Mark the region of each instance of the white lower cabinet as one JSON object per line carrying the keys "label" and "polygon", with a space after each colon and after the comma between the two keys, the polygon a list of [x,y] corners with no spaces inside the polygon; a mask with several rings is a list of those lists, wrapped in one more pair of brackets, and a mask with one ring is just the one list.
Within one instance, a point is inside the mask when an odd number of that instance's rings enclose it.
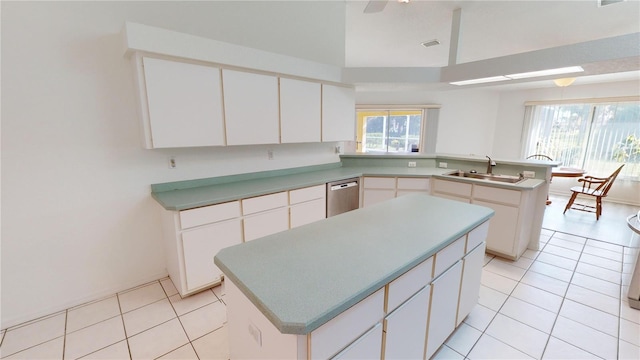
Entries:
{"label": "white lower cabinet", "polygon": [[321,220],[326,218],[326,184],[314,186],[289,191],[290,219],[290,228],[301,226],[313,222]]}
{"label": "white lower cabinet", "polygon": [[518,208],[512,206],[477,200],[473,200],[472,203],[478,205],[487,207],[493,209],[495,213],[491,220],[491,225],[487,237],[487,250],[498,253],[512,256],[516,256],[516,238],[518,222]]}
{"label": "white lower cabinet", "polygon": [[460,298],[458,308],[456,323],[456,328],[464,320],[478,302],[482,271],[478,271],[478,269],[482,269],[484,260],[485,248],[485,243],[482,243],[468,253],[467,253],[463,259],[462,280],[460,290]]}
{"label": "white lower cabinet", "polygon": [[426,358],[429,359],[439,348],[453,331],[456,326],[456,318],[458,305],[461,275],[462,275],[462,261],[458,261],[454,265],[433,281],[431,285],[432,291],[427,333]]}
{"label": "white lower cabinet", "polygon": [[429,194],[430,190],[430,179],[418,177],[365,177],[363,183],[363,208],[371,205],[405,195],[419,193]]}
{"label": "white lower cabinet", "polygon": [[430,286],[428,285],[421,290],[399,307],[388,315],[384,321],[385,336],[384,359],[422,359],[424,352],[424,345],[426,333],[426,328],[430,295]]}
{"label": "white lower cabinet", "polygon": [[290,228],[293,228],[324,219],[326,218],[326,200],[323,198],[299,204],[291,205],[290,210]]}
{"label": "white lower cabinet", "polygon": [[519,258],[532,240],[538,241],[533,229],[535,202],[539,189],[511,189],[439,179],[434,179],[432,190],[434,196],[475,204],[493,209],[495,213],[490,222],[489,230],[486,240],[486,251],[495,254],[514,260]]}
{"label": "white lower cabinet", "polygon": [[244,219],[244,238],[245,242],[286,230],[289,228],[288,208],[284,207],[277,209],[263,212],[247,216]]}
{"label": "white lower cabinet", "polygon": [[197,289],[221,280],[222,274],[221,270],[213,263],[213,257],[221,249],[230,246],[242,243],[241,223],[240,219],[234,219],[186,231],[182,233],[182,239],[187,289],[192,290]]}
{"label": "white lower cabinet", "polygon": [[240,206],[238,200],[226,203],[180,211],[163,211],[162,217],[164,244],[167,270],[180,295],[185,296],[218,284],[221,280],[222,273],[213,262],[213,258],[222,248],[242,243],[242,228]]}
{"label": "white lower cabinet", "polygon": [[333,359],[351,360],[374,359],[380,358],[382,343],[382,333],[383,331],[382,326],[379,322],[371,329],[334,357]]}
{"label": "white lower cabinet", "polygon": [[363,207],[367,207],[381,202],[395,198],[395,193],[396,193],[395,189],[393,190],[377,189],[364,189],[363,194]]}

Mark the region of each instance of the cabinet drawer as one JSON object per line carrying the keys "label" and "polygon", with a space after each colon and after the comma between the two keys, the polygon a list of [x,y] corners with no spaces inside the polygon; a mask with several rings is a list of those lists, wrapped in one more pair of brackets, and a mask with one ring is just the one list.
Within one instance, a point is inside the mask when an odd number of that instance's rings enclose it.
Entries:
{"label": "cabinet drawer", "polygon": [[416,190],[429,191],[430,185],[429,187],[430,182],[430,178],[397,178],[397,190]]}
{"label": "cabinet drawer", "polygon": [[387,290],[387,300],[385,306],[385,311],[388,313],[392,311],[418,291],[432,281],[433,256],[426,260],[396,279],[389,283]]}
{"label": "cabinet drawer", "polygon": [[384,313],[384,287],[377,291],[318,328],[311,333],[311,359],[327,359],[336,354],[347,345],[359,337],[374,325],[383,319]]}
{"label": "cabinet drawer", "polygon": [[517,190],[511,190],[492,187],[482,186],[476,185],[473,190],[473,198],[492,202],[501,203],[517,206],[521,203],[520,202],[521,192]]}
{"label": "cabinet drawer", "polygon": [[287,192],[281,192],[242,200],[242,211],[244,215],[246,215],[277,208],[287,206],[288,202],[287,196]]}
{"label": "cabinet drawer", "polygon": [[451,181],[439,180],[434,181],[433,191],[436,192],[451,194],[459,196],[469,197],[471,196],[472,184]]}
{"label": "cabinet drawer", "polygon": [[477,227],[468,233],[467,238],[467,243],[465,253],[468,253],[478,246],[481,243],[485,241],[488,233],[489,225],[489,219],[482,224]]}
{"label": "cabinet drawer", "polygon": [[395,190],[396,186],[396,178],[380,177],[365,177],[363,183],[363,188],[376,189],[391,189]]}
{"label": "cabinet drawer", "polygon": [[466,235],[456,240],[443,249],[438,252],[435,256],[434,274],[432,275],[435,277],[439,276],[439,275],[454,264],[464,256],[465,247],[466,243]]}
{"label": "cabinet drawer", "polygon": [[326,184],[294,190],[289,191],[289,203],[291,205],[316,199],[325,198],[326,192]]}
{"label": "cabinet drawer", "polygon": [[232,202],[214,205],[193,209],[181,211],[179,212],[180,224],[181,228],[185,229],[206,224],[235,218],[240,216],[240,208],[238,200]]}

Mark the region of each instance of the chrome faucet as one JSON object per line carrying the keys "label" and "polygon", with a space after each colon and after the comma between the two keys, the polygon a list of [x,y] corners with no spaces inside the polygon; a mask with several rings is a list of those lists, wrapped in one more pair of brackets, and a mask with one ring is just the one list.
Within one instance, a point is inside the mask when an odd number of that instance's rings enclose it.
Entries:
{"label": "chrome faucet", "polygon": [[485,157],[489,159],[488,161],[486,173],[488,174],[492,174],[492,166],[494,166],[497,164],[488,156]]}

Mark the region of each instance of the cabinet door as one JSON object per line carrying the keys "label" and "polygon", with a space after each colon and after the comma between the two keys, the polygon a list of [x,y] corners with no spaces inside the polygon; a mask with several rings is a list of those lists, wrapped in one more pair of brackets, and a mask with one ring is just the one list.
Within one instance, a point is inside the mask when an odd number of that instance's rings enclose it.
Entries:
{"label": "cabinet door", "polygon": [[326,218],[326,202],[324,198],[303,203],[292,205],[290,209],[290,228],[301,226],[313,222],[321,220]]}
{"label": "cabinet door", "polygon": [[224,104],[226,125],[227,145],[273,144],[279,143],[279,112],[278,89],[278,79],[274,76],[243,72],[223,69]]}
{"label": "cabinet door", "polygon": [[462,261],[458,261],[456,264],[431,283],[432,290],[427,337],[426,358],[430,358],[455,329],[462,269]]}
{"label": "cabinet door", "polygon": [[430,286],[426,286],[402,305],[385,318],[385,327],[386,331],[385,346],[385,359],[422,359],[424,352],[427,319],[430,294]]}
{"label": "cabinet door", "polygon": [[[382,288],[338,315],[312,332],[309,345],[311,350],[310,355],[310,359],[326,359],[339,352],[364,334],[373,326],[381,321],[384,315],[384,288]],[[374,358],[380,358],[380,348],[378,347],[378,353]],[[366,357],[363,359],[370,359]]]}
{"label": "cabinet door", "polygon": [[348,347],[331,359],[336,359],[346,360],[350,359],[354,360],[373,359],[381,359],[382,335],[382,325],[378,323],[371,329]]}
{"label": "cabinet door", "polygon": [[518,219],[519,209],[515,207],[476,200],[472,203],[482,206],[488,207],[494,210],[495,214],[490,220],[489,228],[486,240],[486,249],[492,251],[512,257],[517,256],[516,251],[516,231],[518,224]]}
{"label": "cabinet door", "polygon": [[393,199],[395,196],[395,190],[375,189],[365,189],[363,192],[363,207],[365,207],[373,205],[386,200]]}
{"label": "cabinet door", "polygon": [[284,78],[280,78],[280,105],[281,143],[321,142],[321,84],[305,81]]}
{"label": "cabinet door", "polygon": [[214,264],[213,259],[219,250],[242,242],[241,223],[240,219],[234,219],[182,232],[182,240],[187,289],[192,290],[211,284],[219,280],[222,273],[218,267]]}
{"label": "cabinet door", "polygon": [[456,327],[460,324],[478,302],[482,270],[484,260],[485,244],[482,243],[466,255],[463,259],[463,263],[462,280],[460,292],[460,298],[456,323]]}
{"label": "cabinet door", "polygon": [[431,195],[438,197],[447,199],[461,202],[465,203],[469,203],[472,201],[468,198],[466,198],[452,195],[440,193],[434,193]]}
{"label": "cabinet door", "polygon": [[149,120],[153,148],[189,147],[198,146],[213,146],[225,144],[222,106],[222,97],[220,77],[220,69],[211,67],[144,57],[143,61]]}
{"label": "cabinet door", "polygon": [[472,190],[472,184],[438,179],[434,179],[433,186],[433,194],[445,194],[459,197],[470,198]]}
{"label": "cabinet door", "polygon": [[289,216],[287,207],[276,209],[244,217],[244,241],[249,241],[289,229]]}
{"label": "cabinet door", "polygon": [[353,88],[322,84],[322,142],[337,141],[351,141],[355,140],[355,92]]}

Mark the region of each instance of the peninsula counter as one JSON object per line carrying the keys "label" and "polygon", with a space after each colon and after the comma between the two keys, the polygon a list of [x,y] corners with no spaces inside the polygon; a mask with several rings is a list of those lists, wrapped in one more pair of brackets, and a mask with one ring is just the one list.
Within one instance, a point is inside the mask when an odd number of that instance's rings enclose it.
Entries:
{"label": "peninsula counter", "polygon": [[276,358],[307,359],[361,357],[431,356],[477,303],[488,221],[494,212],[488,208],[425,195],[408,195],[221,250],[215,257],[215,263],[225,274],[226,297],[231,358]]}

